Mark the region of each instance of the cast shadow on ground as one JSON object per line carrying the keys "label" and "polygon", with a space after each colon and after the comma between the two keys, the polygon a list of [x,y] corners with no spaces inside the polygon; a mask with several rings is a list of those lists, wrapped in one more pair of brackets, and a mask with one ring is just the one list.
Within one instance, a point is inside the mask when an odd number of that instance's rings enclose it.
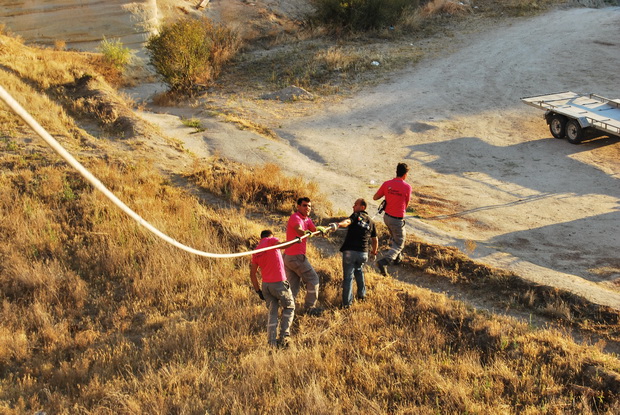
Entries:
{"label": "cast shadow on ground", "polygon": [[576,275],[593,282],[620,281],[620,259],[617,254],[620,246],[620,233],[606,235],[607,246],[594,243],[581,245],[576,240],[576,235],[581,240],[596,241],[604,231],[611,232],[620,222],[620,207],[615,211],[571,221],[549,225],[521,231],[512,232],[497,236],[485,242],[486,245],[521,258],[528,256],[527,261],[565,273]]}
{"label": "cast shadow on ground", "polygon": [[[570,157],[575,154],[611,145],[620,145],[620,138],[600,138],[581,145],[571,145],[563,140],[549,139],[532,140],[501,147],[490,144],[477,137],[460,137],[452,140],[408,146],[409,153],[406,159],[414,161],[444,176],[456,176],[476,183],[475,188],[486,187],[489,192],[505,193],[501,203],[483,205],[449,215],[439,215],[424,220],[436,220],[464,216],[476,212],[530,203],[547,198],[573,198],[578,201],[580,197],[599,195],[620,200],[620,184],[618,179],[593,166],[581,162]],[[599,242],[601,235],[620,235],[620,204],[618,204],[614,211],[573,220],[562,221],[563,212],[557,210],[557,223],[499,235],[481,243],[546,267],[581,276],[592,281],[613,280],[620,277],[616,271],[602,277],[591,270],[603,267],[620,270],[617,252],[620,242],[620,236],[614,243],[605,245]],[[575,235],[579,235],[581,240],[592,241],[588,246],[580,246],[575,243]]]}
{"label": "cast shadow on ground", "polygon": [[[477,137],[460,137],[452,140],[408,146],[409,153],[405,158],[419,163],[440,174],[459,176],[482,184],[492,190],[513,194],[517,198],[523,198],[522,189],[535,191],[534,199],[552,195],[562,194],[583,195],[597,193],[620,198],[620,187],[617,179],[594,167],[568,157],[573,154],[619,143],[619,139],[603,139],[593,140],[587,147],[583,145],[570,145],[563,140],[541,139],[500,147],[489,144]],[[588,180],[574,180],[577,175],[587,176]],[[518,186],[506,186],[507,181]]]}
{"label": "cast shadow on ground", "polygon": [[301,144],[302,140],[298,139],[294,134],[288,133],[282,131],[278,131],[278,135],[284,140],[288,142],[291,146],[298,150],[299,152],[313,161],[321,164],[325,164],[326,160],[317,152]]}

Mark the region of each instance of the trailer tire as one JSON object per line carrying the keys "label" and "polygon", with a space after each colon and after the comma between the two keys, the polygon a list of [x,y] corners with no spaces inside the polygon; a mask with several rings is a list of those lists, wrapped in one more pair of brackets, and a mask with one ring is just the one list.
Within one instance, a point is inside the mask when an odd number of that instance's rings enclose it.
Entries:
{"label": "trailer tire", "polygon": [[565,138],[566,134],[566,129],[567,119],[565,116],[558,114],[553,114],[549,116],[548,122],[550,131],[553,137],[558,138],[556,139],[561,139]]}
{"label": "trailer tire", "polygon": [[579,144],[583,140],[584,136],[584,130],[576,119],[572,119],[567,121],[566,126],[566,138],[569,143],[574,144]]}

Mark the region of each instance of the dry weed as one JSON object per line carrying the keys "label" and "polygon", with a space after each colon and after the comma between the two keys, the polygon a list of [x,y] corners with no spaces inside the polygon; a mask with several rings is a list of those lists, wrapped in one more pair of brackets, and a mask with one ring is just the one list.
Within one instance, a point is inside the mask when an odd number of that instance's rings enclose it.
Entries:
{"label": "dry weed", "polygon": [[449,0],[432,0],[421,7],[420,14],[422,17],[426,18],[442,14],[453,15],[451,16],[465,14],[471,11],[471,6],[468,4],[461,1]]}
{"label": "dry weed", "polygon": [[[265,347],[266,310],[249,287],[248,259],[214,260],[188,255],[150,235],[72,173],[41,158],[2,176],[0,183],[1,240],[12,242],[0,244],[2,309],[0,323],[0,409],[5,413],[152,413],[309,413],[406,413],[443,412],[516,413],[544,407],[560,410],[575,404],[575,414],[595,407],[610,414],[619,395],[613,392],[613,377],[601,384],[588,367],[609,374],[620,369],[620,362],[595,350],[575,346],[565,337],[531,329],[510,320],[485,317],[445,297],[367,272],[368,299],[340,312],[341,257],[310,244],[308,254],[321,278],[320,302],[328,309],[323,317],[296,317],[292,348],[272,354]],[[156,226],[182,242],[210,252],[234,252],[252,249],[264,224],[247,221],[239,210],[213,210],[168,184],[148,166],[129,162],[112,164],[92,160],[88,167],[110,188]],[[279,173],[271,168],[244,171],[214,160],[211,176],[221,176],[230,194],[245,193],[244,200],[255,201],[259,182],[272,183]],[[435,265],[448,266],[457,254],[447,252]],[[12,157],[22,156],[26,148],[18,144]],[[587,389],[566,391],[572,384],[582,385]]]}
{"label": "dry weed", "polygon": [[[37,152],[35,145],[7,139],[2,142],[0,194],[0,412],[12,415],[42,411],[55,414],[152,413],[378,413],[570,413],[618,413],[620,360],[595,348],[576,345],[562,332],[533,329],[510,319],[484,315],[443,296],[367,271],[368,298],[340,311],[341,267],[337,247],[311,240],[308,254],[321,279],[320,302],[328,309],[323,317],[297,316],[293,329],[293,344],[289,350],[268,350],[265,345],[266,309],[250,288],[247,258],[218,260],[188,255],[152,236],[47,152]],[[285,220],[298,196],[309,195],[318,206],[328,205],[313,185],[284,175],[273,166],[251,168],[216,159],[196,168],[190,179],[209,191],[226,197],[243,208],[216,209],[206,206],[154,172],[152,166],[136,163],[127,152],[121,163],[86,158],[87,167],[117,195],[158,228],[179,241],[208,252],[238,252],[253,248],[269,214],[279,226],[275,234],[282,238]],[[407,245],[410,262],[425,271],[500,292],[531,291],[526,297],[535,305],[549,304],[575,321],[597,313],[609,331],[618,326],[617,314],[591,308],[564,294],[521,284],[512,276],[474,263],[456,250],[414,242]],[[45,100],[24,87],[22,79],[12,79],[13,90],[22,90],[26,100]],[[258,221],[246,218],[257,212]],[[67,132],[71,123],[60,123]]]}
{"label": "dry weed", "polygon": [[[77,134],[77,128],[74,120],[69,117],[65,110],[45,94],[38,93],[26,82],[15,75],[4,70],[0,70],[0,82],[10,95],[17,101],[45,128],[52,134],[58,136],[71,137]],[[2,102],[0,105],[0,120],[2,124],[0,131],[6,132],[9,136],[13,135],[18,130],[23,130],[23,122]]]}
{"label": "dry weed", "polygon": [[66,42],[67,41],[58,39],[54,41],[54,50],[59,51],[65,50],[66,48]]}
{"label": "dry weed", "polygon": [[224,116],[224,120],[231,123],[235,124],[239,129],[252,131],[267,138],[276,139],[278,138],[277,134],[269,128],[247,119],[231,112],[227,112]]}
{"label": "dry weed", "polygon": [[285,176],[278,167],[272,164],[252,167],[244,166],[224,159],[212,158],[207,165],[196,165],[194,172],[187,176],[191,180],[208,191],[247,208],[256,208],[283,213],[291,213],[298,197],[309,196],[317,207],[316,213],[324,216],[331,214],[332,207],[319,193],[316,183],[307,182],[298,177],[294,178]]}
{"label": "dry weed", "polygon": [[342,47],[331,47],[326,50],[318,52],[316,56],[316,60],[324,62],[328,70],[333,71],[347,71],[364,59],[364,57],[358,54],[345,51]]}

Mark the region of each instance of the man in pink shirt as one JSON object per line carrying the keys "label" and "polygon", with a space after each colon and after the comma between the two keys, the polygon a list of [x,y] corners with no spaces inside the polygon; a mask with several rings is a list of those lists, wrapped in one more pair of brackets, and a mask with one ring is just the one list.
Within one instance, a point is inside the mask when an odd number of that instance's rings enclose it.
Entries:
{"label": "man in pink shirt", "polygon": [[[288,246],[284,252],[284,262],[286,275],[291,287],[293,298],[296,298],[300,288],[301,280],[306,284],[306,292],[304,306],[304,312],[310,315],[321,315],[322,309],[316,307],[319,291],[319,278],[306,256],[307,237],[299,243]],[[312,206],[310,199],[307,197],[302,197],[297,200],[297,211],[291,215],[288,221],[286,233],[287,240],[291,240],[303,235],[308,232],[314,232],[318,230],[325,232],[325,228],[321,227],[316,227],[309,216]]]}
{"label": "man in pink shirt", "polygon": [[[272,346],[287,347],[289,342],[290,327],[294,317],[295,305],[293,296],[286,278],[282,256],[278,248],[253,254],[251,259],[250,274],[252,285],[261,299],[265,300],[269,311],[267,325],[268,344]],[[256,249],[260,249],[280,244],[279,240],[275,238],[270,230],[261,231],[261,240]],[[278,312],[280,304],[283,308],[280,323],[280,336],[277,340]],[[257,271],[260,267],[261,273],[262,289],[258,286]]]}
{"label": "man in pink shirt", "polygon": [[391,243],[390,248],[384,256],[376,263],[382,275],[387,275],[387,265],[400,262],[401,254],[405,244],[406,233],[404,216],[411,197],[412,188],[409,184],[405,182],[409,169],[408,165],[404,163],[398,163],[396,170],[396,177],[383,183],[373,197],[375,201],[385,196],[385,201],[384,222],[388,228],[390,235]]}

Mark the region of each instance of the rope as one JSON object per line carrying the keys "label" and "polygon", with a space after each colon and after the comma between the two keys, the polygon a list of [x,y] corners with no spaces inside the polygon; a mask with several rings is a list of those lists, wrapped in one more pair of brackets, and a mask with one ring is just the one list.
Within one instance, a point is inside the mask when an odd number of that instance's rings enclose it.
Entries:
{"label": "rope", "polygon": [[77,170],[84,178],[118,207],[138,223],[157,236],[168,243],[189,253],[201,256],[213,258],[234,258],[274,249],[282,248],[296,243],[300,243],[303,239],[319,234],[319,231],[315,231],[277,245],[251,251],[225,254],[211,253],[195,249],[179,242],[160,231],[135,212],[119,199],[108,189],[89,171],[67,151],[0,85],[0,97],[10,108],[17,115],[29,126],[57,153],[71,166]]}

